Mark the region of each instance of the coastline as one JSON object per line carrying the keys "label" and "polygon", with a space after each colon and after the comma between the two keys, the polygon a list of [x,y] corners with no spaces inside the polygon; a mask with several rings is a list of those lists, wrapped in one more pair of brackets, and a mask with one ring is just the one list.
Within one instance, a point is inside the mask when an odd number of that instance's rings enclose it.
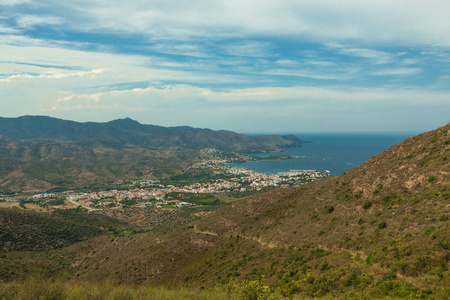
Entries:
{"label": "coastline", "polygon": [[[344,173],[351,168],[356,167],[363,163],[373,156],[402,141],[410,136],[410,134],[355,134],[308,134],[306,135],[298,134],[299,138],[308,140],[308,143],[304,143],[298,148],[282,148],[281,152],[273,153],[247,154],[258,159],[244,162],[238,162],[233,166],[245,167],[260,173],[271,174],[276,174],[279,172],[288,172],[291,170],[317,170],[322,172],[329,171],[331,175],[337,176]],[[276,158],[276,156],[285,157],[290,159]]]}

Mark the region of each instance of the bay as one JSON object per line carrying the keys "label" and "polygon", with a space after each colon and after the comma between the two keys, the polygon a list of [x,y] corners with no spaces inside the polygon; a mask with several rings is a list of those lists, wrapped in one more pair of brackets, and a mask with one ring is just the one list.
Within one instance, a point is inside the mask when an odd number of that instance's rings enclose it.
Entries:
{"label": "bay", "polygon": [[266,154],[258,154],[257,156],[281,155],[306,156],[306,158],[301,158],[278,161],[258,161],[231,165],[237,167],[244,167],[260,173],[271,174],[293,170],[315,170],[323,172],[329,171],[330,174],[336,176],[344,173],[351,168],[356,167],[366,161],[373,156],[378,154],[409,137],[414,134],[408,133],[399,133],[393,134],[295,134],[301,139],[311,143],[305,143],[299,148],[285,148],[282,152]]}

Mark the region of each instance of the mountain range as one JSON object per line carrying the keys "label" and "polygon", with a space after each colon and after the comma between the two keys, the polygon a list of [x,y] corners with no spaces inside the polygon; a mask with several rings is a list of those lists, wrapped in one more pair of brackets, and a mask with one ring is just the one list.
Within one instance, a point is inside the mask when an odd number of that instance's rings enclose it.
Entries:
{"label": "mountain range", "polygon": [[118,147],[131,146],[136,146],[148,149],[167,149],[171,148],[200,149],[207,147],[233,151],[275,151],[282,147],[299,147],[302,141],[294,136],[263,135],[257,136],[251,136],[228,131],[215,131],[208,129],[202,129],[185,126],[175,127],[165,127],[153,125],[144,125],[129,118],[115,120],[105,123],[98,123],[92,122],[82,123],[43,116],[25,116],[16,118],[0,118],[0,135],[7,138],[6,143],[12,139],[39,141],[78,142],[90,142],[95,141]]}

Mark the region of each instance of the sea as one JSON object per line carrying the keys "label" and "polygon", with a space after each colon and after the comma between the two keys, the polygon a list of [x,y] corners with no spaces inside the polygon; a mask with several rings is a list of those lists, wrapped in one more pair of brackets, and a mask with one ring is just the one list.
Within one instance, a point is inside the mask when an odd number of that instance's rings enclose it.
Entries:
{"label": "sea", "polygon": [[413,136],[413,133],[386,133],[356,134],[313,134],[294,134],[299,138],[309,143],[302,144],[300,148],[283,148],[282,152],[272,153],[256,154],[255,156],[283,155],[302,156],[306,156],[306,158],[297,158],[278,161],[264,161],[248,162],[240,164],[233,164],[234,167],[244,167],[259,173],[272,174],[294,170],[314,170],[325,172],[335,176],[345,173],[350,169],[358,166],[373,156],[378,154],[409,137]]}

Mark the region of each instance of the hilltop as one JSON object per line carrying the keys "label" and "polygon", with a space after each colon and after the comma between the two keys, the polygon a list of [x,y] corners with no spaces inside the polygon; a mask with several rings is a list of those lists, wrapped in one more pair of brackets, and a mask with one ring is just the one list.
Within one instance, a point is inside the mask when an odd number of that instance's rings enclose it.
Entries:
{"label": "hilltop", "polygon": [[[369,298],[389,297],[446,299],[450,294],[450,159],[450,124],[436,130],[409,138],[340,176],[331,178],[300,188],[278,189],[209,213],[199,220],[164,234],[144,233],[125,237],[102,235],[61,249],[51,262],[64,261],[71,278],[93,282],[107,280],[123,284],[145,283],[154,285],[202,287],[206,288],[233,280],[257,280],[264,277],[264,283],[278,290],[286,296],[295,295],[313,297]],[[26,263],[25,259],[15,259],[16,266]],[[71,259],[66,262],[62,257]]]}

